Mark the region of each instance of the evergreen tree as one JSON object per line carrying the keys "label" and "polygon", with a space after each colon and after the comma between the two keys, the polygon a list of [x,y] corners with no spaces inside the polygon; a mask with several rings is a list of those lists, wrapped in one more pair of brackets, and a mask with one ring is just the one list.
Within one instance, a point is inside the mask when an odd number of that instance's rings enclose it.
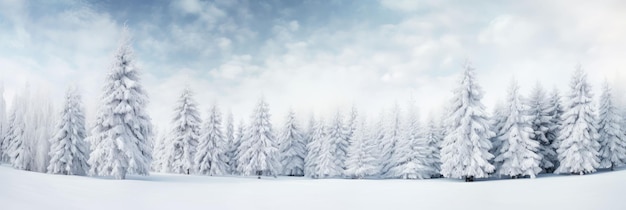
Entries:
{"label": "evergreen tree", "polygon": [[[503,129],[505,125],[508,115],[509,115],[507,107],[500,100],[495,106],[492,116],[490,120],[491,124],[491,128],[495,135],[495,136],[491,138],[492,147],[489,151],[496,157],[500,155],[500,150],[503,144],[502,139],[506,139],[505,135],[507,135]],[[492,164],[496,163],[492,159]]]}
{"label": "evergreen tree", "polygon": [[[388,124],[385,126],[386,130],[385,135],[382,141],[381,149],[382,149],[381,155],[382,169],[381,174],[385,177],[392,177],[389,173],[391,169],[399,164],[402,160],[398,159],[394,159],[397,155],[393,154],[396,152],[398,142],[403,138],[403,134],[401,120],[401,115],[399,106],[398,107],[397,103],[391,113],[392,114]],[[412,144],[410,142],[406,142],[403,146],[408,146]]]}
{"label": "evergreen tree", "polygon": [[443,139],[441,132],[440,124],[434,119],[431,114],[430,120],[429,118],[424,138],[428,146],[424,151],[426,152],[425,161],[426,166],[428,167],[426,172],[430,172],[430,178],[436,178],[440,177],[441,165],[441,160],[440,156],[441,148],[441,143]]}
{"label": "evergreen tree", "polygon": [[199,174],[215,176],[225,175],[229,173],[229,169],[228,164],[229,160],[227,154],[228,146],[222,131],[221,115],[216,105],[213,105],[210,110],[208,119],[205,122],[203,128],[202,135],[199,140],[197,152],[194,158],[196,170]]}
{"label": "evergreen tree", "polygon": [[[551,146],[554,151],[556,151],[560,145],[559,136],[562,123],[562,116],[564,112],[563,108],[561,104],[561,97],[559,91],[555,88],[551,93],[548,101],[549,107],[548,111],[550,118],[550,126],[546,133],[546,137],[552,144]],[[558,153],[557,156],[553,156],[551,160],[548,160],[554,164],[554,169],[546,172],[552,172],[559,166]],[[550,158],[550,155],[543,158]]]}
{"label": "evergreen tree", "polygon": [[278,152],[277,143],[274,136],[272,126],[270,120],[269,107],[263,98],[260,99],[251,119],[250,126],[245,137],[241,143],[239,151],[241,153],[238,160],[238,169],[245,176],[253,175],[262,176],[276,176],[280,169],[280,163],[278,159]]}
{"label": "evergreen tree", "polygon": [[550,104],[543,89],[539,83],[537,83],[528,101],[529,106],[528,115],[529,115],[534,135],[532,139],[540,143],[538,153],[541,157],[540,167],[546,172],[550,173],[554,171],[555,168],[556,152],[553,147],[554,139],[549,137],[550,128],[553,127],[553,122],[550,113]]}
{"label": "evergreen tree", "polygon": [[305,152],[306,148],[305,139],[302,135],[298,125],[297,125],[295,117],[295,113],[293,111],[289,111],[283,130],[281,134],[278,139],[279,145],[281,165],[283,166],[281,174],[289,176],[304,176],[304,164]]}
{"label": "evergreen tree", "polygon": [[345,175],[354,179],[360,179],[375,175],[378,173],[377,169],[377,158],[374,156],[377,145],[374,138],[372,138],[365,124],[365,120],[362,119],[359,124],[358,120],[354,120],[353,122],[356,126],[354,131],[352,140],[348,150],[348,157],[346,161],[346,166]]}
{"label": "evergreen tree", "polygon": [[555,173],[563,173],[582,174],[594,172],[599,166],[598,152],[600,145],[597,140],[598,136],[595,124],[595,119],[592,102],[593,98],[591,91],[591,87],[587,82],[587,76],[579,65],[572,78],[570,85],[571,91],[568,97],[567,105],[563,117],[563,124],[560,132],[559,139],[560,145],[557,151],[560,165],[555,171]]}
{"label": "evergreen tree", "polygon": [[378,145],[377,149],[375,151],[374,156],[378,159],[377,164],[377,174],[380,178],[384,176],[383,171],[383,167],[386,161],[383,158],[383,152],[385,151],[387,134],[387,130],[386,116],[384,111],[380,112],[376,122],[372,128],[372,130],[374,133],[372,137],[374,142]]}
{"label": "evergreen tree", "polygon": [[236,156],[236,150],[237,148],[235,144],[235,134],[234,121],[232,112],[229,112],[226,119],[225,136],[225,140],[227,145],[227,149],[226,154],[228,161],[227,166],[228,164],[228,171],[233,174],[236,170],[236,166],[235,162]]}
{"label": "evergreen tree", "polygon": [[8,124],[7,113],[6,104],[4,96],[4,85],[0,83],[0,163],[9,161],[8,160],[8,156],[7,152],[8,146],[8,142],[3,141],[8,138],[6,138],[8,130],[9,125]]}
{"label": "evergreen tree", "polygon": [[541,170],[540,166],[541,160],[541,156],[537,153],[539,149],[540,143],[532,138],[534,135],[530,118],[526,113],[528,108],[525,105],[519,93],[519,87],[514,80],[508,93],[507,107],[508,115],[503,128],[504,134],[501,138],[502,142],[499,153],[495,160],[498,166],[498,174],[515,178],[522,176],[529,176],[533,179]]}
{"label": "evergreen tree", "polygon": [[26,122],[25,121],[26,110],[27,104],[23,103],[27,101],[25,101],[24,96],[20,97],[16,97],[13,102],[11,112],[9,118],[9,130],[6,137],[5,142],[8,142],[8,146],[7,150],[8,156],[12,166],[13,167],[20,170],[32,170],[32,155],[31,148],[27,141],[25,137]]}
{"label": "evergreen tree", "polygon": [[320,164],[320,155],[322,147],[322,143],[326,137],[326,128],[322,119],[320,119],[315,126],[310,136],[309,142],[307,145],[307,154],[305,157],[305,168],[304,172],[306,177],[315,178],[319,178],[320,174],[317,169]]}
{"label": "evergreen tree", "polygon": [[[433,169],[427,164],[427,155],[435,151],[429,151],[429,146],[424,137],[422,136],[418,118],[417,112],[413,104],[411,104],[408,110],[406,127],[402,130],[395,127],[396,126],[400,126],[398,118],[396,118],[395,122],[392,126],[391,132],[391,136],[395,135],[396,130],[402,132],[401,137],[396,140],[394,149],[393,149],[390,162],[391,166],[385,177],[391,178],[414,179],[419,179],[430,178],[433,173]],[[398,117],[399,112],[396,106],[394,117]]]}
{"label": "evergreen tree", "polygon": [[167,140],[168,142],[168,136],[166,131],[165,130],[155,129],[156,130],[155,135],[157,140],[153,152],[153,157],[152,166],[152,171],[157,172],[167,172],[167,171],[166,162],[167,164],[166,155],[166,146],[168,145]]}
{"label": "evergreen tree", "polygon": [[193,93],[189,88],[185,88],[178,100],[174,112],[174,117],[172,120],[172,127],[164,146],[165,148],[164,158],[166,166],[166,172],[182,174],[189,174],[193,172],[194,166],[194,160],[200,136],[201,123],[201,118],[195,101],[193,98]]}
{"label": "evergreen tree", "polygon": [[243,119],[240,119],[234,137],[235,137],[231,147],[233,155],[234,158],[231,161],[232,164],[231,169],[232,174],[241,174],[241,171],[238,170],[238,165],[239,165],[238,161],[240,157],[241,152],[239,150],[241,147],[241,143],[246,135],[246,127],[245,123]]}
{"label": "evergreen tree", "polygon": [[442,176],[450,178],[463,178],[467,181],[473,181],[474,178],[480,178],[487,177],[490,173],[494,171],[494,166],[488,162],[494,157],[489,151],[492,146],[490,140],[495,134],[491,131],[487,115],[484,110],[484,106],[480,101],[482,98],[482,90],[475,81],[474,70],[468,63],[465,67],[465,71],[460,81],[460,85],[456,90],[454,94],[454,98],[449,108],[449,112],[446,123],[447,134],[443,141],[441,155],[442,164],[441,168]]}
{"label": "evergreen tree", "polygon": [[88,162],[91,167],[90,174],[96,176],[113,176],[117,179],[125,179],[127,174],[148,175],[152,158],[152,142],[153,134],[150,118],[146,112],[148,97],[141,84],[139,69],[135,67],[130,37],[126,28],[124,28],[124,38],[116,52],[111,69],[105,81],[101,102],[94,128],[90,137],[92,144],[92,152]]}
{"label": "evergreen tree", "polygon": [[48,173],[70,175],[86,175],[89,169],[87,162],[89,153],[90,152],[86,140],[85,118],[83,109],[81,96],[74,89],[68,89],[66,96],[66,100],[64,108],[61,114],[61,119],[58,125],[56,135],[50,140],[51,146],[49,155],[51,156],[50,163],[47,168]]}
{"label": "evergreen tree", "polygon": [[[327,146],[329,150],[328,153],[333,157],[328,157],[335,163],[331,163],[335,165],[329,168],[339,167],[339,174],[344,171],[344,166],[347,155],[347,146],[349,145],[344,124],[342,121],[341,113],[337,112],[334,119],[329,126],[326,135],[326,139],[327,138],[324,142],[323,146]],[[326,151],[322,151],[321,155],[326,155]]]}
{"label": "evergreen tree", "polygon": [[615,167],[623,166],[626,162],[626,137],[621,125],[621,116],[619,115],[617,107],[613,103],[612,91],[607,82],[605,82],[600,100],[599,119],[598,128],[600,147],[599,153],[600,155],[600,168],[609,168],[613,171]]}

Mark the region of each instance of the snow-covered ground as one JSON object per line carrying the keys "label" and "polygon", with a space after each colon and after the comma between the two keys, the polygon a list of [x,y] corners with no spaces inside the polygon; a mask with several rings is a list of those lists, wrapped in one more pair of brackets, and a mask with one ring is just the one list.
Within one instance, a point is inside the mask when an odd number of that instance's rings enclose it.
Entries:
{"label": "snow-covered ground", "polygon": [[299,210],[312,209],[375,209],[379,210],[398,209],[520,209],[528,210],[541,209],[590,209],[615,210],[626,209],[626,168],[613,172],[603,172],[582,176],[541,176],[537,179],[501,180],[481,181],[470,183],[447,179],[427,180],[317,180],[289,177],[256,179],[251,177],[215,177],[154,174],[148,177],[130,176],[128,180],[116,180],[100,178],[53,175],[15,170],[7,166],[0,166],[0,210],[53,209],[104,209],[108,210],[133,209],[208,209],[215,210],[238,209],[295,209]]}

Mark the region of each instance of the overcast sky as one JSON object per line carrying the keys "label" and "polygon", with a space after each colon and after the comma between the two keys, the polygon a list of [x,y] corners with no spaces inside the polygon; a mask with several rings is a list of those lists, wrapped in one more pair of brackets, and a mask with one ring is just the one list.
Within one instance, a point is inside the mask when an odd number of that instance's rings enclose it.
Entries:
{"label": "overcast sky", "polygon": [[[275,118],[282,119],[290,106],[305,119],[310,111],[325,115],[340,109],[347,110],[353,102],[364,112],[373,114],[398,102],[402,106],[413,95],[424,115],[440,108],[450,97],[466,59],[471,60],[477,70],[477,77],[485,92],[484,104],[489,107],[504,96],[512,77],[516,77],[524,93],[528,93],[538,80],[548,89],[557,88],[565,92],[575,66],[580,63],[588,73],[596,91],[605,77],[614,84],[626,83],[626,1],[555,0],[503,1],[366,0],[354,1],[323,0],[281,1],[232,0],[130,1],[119,0],[89,1],[54,0],[45,1],[0,0],[0,75],[6,88],[5,96],[8,100],[28,82],[37,89],[48,91],[58,108],[67,85],[78,84],[84,95],[89,120],[93,118],[103,81],[123,25],[128,25],[134,37],[135,54],[143,73],[143,82],[152,99],[148,109],[157,125],[169,123],[174,102],[187,83],[194,90],[203,114],[214,101],[225,111],[232,110],[237,118],[247,119],[259,97],[264,94]],[[626,92],[620,85],[617,91]]]}

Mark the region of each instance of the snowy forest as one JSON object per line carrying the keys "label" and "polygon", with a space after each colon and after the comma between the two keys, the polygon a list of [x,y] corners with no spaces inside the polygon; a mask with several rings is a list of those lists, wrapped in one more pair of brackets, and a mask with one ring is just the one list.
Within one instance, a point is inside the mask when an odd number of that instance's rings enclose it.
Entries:
{"label": "snowy forest", "polygon": [[235,121],[232,113],[223,113],[217,104],[212,105],[204,119],[194,98],[194,90],[183,86],[172,111],[173,117],[166,132],[157,132],[146,109],[149,99],[141,81],[141,70],[136,67],[131,38],[128,34],[120,43],[111,62],[108,75],[103,81],[98,110],[93,126],[87,127],[80,87],[68,87],[62,109],[54,109],[50,100],[33,93],[27,86],[22,93],[16,95],[8,111],[4,98],[0,96],[0,160],[16,169],[61,175],[106,176],[124,180],[128,174],[147,175],[151,172],[216,176],[301,176],[317,179],[335,178],[356,179],[416,179],[449,178],[470,181],[492,177],[499,178],[533,178],[542,173],[585,175],[601,169],[611,170],[626,164],[626,124],[622,107],[615,104],[609,83],[603,83],[599,101],[594,101],[594,94],[582,66],[573,69],[568,91],[563,94],[556,89],[547,92],[541,84],[536,84],[529,96],[520,92],[520,86],[515,80],[511,81],[505,101],[489,112],[481,101],[484,93],[477,81],[475,68],[468,62],[460,70],[460,77],[443,114],[433,114],[423,123],[414,101],[404,106],[396,104],[393,109],[375,118],[366,118],[355,105],[347,113],[337,112],[334,116],[326,118],[320,116],[304,119],[292,110],[285,114],[282,125],[272,125],[270,104],[261,96],[249,119]]}

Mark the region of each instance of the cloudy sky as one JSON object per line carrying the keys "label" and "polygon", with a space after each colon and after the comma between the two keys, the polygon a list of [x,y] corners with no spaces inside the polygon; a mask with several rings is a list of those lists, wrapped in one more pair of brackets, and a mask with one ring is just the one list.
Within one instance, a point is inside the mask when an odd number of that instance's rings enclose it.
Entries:
{"label": "cloudy sky", "polygon": [[[218,103],[224,111],[231,110],[237,118],[247,118],[258,98],[264,94],[276,119],[282,119],[290,106],[307,119],[309,111],[326,115],[340,109],[346,110],[354,102],[364,112],[375,113],[396,103],[403,104],[413,95],[424,115],[440,108],[450,97],[465,60],[469,58],[476,68],[479,81],[485,91],[484,103],[489,107],[504,96],[511,78],[516,77],[526,94],[539,81],[549,89],[556,87],[566,92],[570,76],[577,64],[581,64],[587,71],[596,91],[605,77],[613,84],[626,83],[626,1],[618,0],[493,1],[373,0],[306,0],[298,1],[262,0],[232,0],[128,1],[118,0],[88,1],[57,0],[45,1],[0,0],[0,75],[6,89],[5,95],[8,101],[27,83],[48,93],[58,107],[68,85],[80,85],[86,103],[89,119],[93,117],[105,75],[124,23],[132,30],[137,60],[143,72],[143,81],[151,97],[149,109],[156,124],[163,125],[169,122],[174,102],[186,84],[193,89],[204,113],[211,103]],[[626,88],[618,86],[618,90],[626,93]]]}

